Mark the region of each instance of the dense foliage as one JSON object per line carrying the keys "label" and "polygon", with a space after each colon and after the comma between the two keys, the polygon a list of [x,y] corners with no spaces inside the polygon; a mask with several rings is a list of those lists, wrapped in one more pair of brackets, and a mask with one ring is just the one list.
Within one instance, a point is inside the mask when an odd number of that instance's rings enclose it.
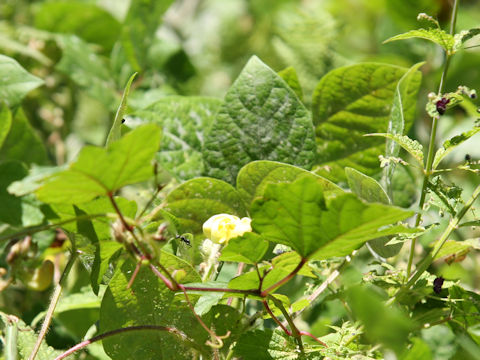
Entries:
{"label": "dense foliage", "polygon": [[480,270],[477,199],[480,194],[480,151],[474,135],[480,131],[475,88],[479,86],[480,6],[474,1],[421,0],[326,0],[322,1],[270,0],[89,0],[51,1],[5,0],[0,3],[0,336],[3,359],[398,359],[479,359],[480,350]]}

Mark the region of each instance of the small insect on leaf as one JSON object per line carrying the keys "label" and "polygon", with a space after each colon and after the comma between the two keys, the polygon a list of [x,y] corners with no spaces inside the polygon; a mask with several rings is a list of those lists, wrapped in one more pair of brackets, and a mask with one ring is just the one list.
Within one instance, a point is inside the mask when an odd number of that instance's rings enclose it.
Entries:
{"label": "small insect on leaf", "polygon": [[444,281],[444,278],[442,277],[438,277],[434,280],[433,285],[433,289],[436,294],[439,294],[441,292]]}
{"label": "small insect on leaf", "polygon": [[183,235],[178,235],[177,233],[176,238],[177,239],[178,239],[182,242],[186,244],[187,246],[191,247],[191,242],[189,238],[187,236]]}

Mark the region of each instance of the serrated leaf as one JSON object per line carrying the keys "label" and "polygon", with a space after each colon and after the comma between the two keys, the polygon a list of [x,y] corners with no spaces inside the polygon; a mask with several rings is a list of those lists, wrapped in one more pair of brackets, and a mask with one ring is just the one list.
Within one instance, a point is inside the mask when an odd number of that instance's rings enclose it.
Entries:
{"label": "serrated leaf", "polygon": [[308,349],[309,345],[305,345],[305,355],[300,352],[296,343],[293,337],[286,335],[282,330],[274,330],[266,329],[264,330],[255,330],[244,333],[240,338],[235,346],[234,351],[235,356],[248,360],[252,359],[259,360],[298,360],[303,359],[308,360],[321,359],[325,357],[320,350]]}
{"label": "serrated leaf", "polygon": [[[420,72],[416,71],[425,63],[421,62],[411,67],[402,77],[398,83],[395,92],[388,127],[388,134],[395,136],[400,136],[404,134],[405,122],[405,117],[409,118],[414,117],[416,108],[411,103],[416,101],[415,97],[410,96],[407,92],[410,88],[416,93],[421,83],[421,77]],[[385,156],[388,157],[398,157],[400,147],[397,142],[387,137]],[[384,173],[386,181],[388,194],[391,194],[391,182],[395,169],[395,163],[391,163],[384,168]],[[405,114],[406,111],[410,111],[414,115],[408,114],[410,115]]]}
{"label": "serrated leaf", "polygon": [[17,160],[29,164],[35,163],[38,164],[46,164],[48,160],[45,147],[41,140],[29,122],[21,108],[17,109],[13,114],[13,119],[10,118],[9,112],[5,105],[0,104],[0,122],[4,119],[7,123],[11,121],[11,124],[8,130],[8,134],[4,139],[3,144],[0,148],[0,161],[7,160]]}
{"label": "serrated leaf", "polygon": [[150,105],[145,109],[137,111],[134,115],[144,121],[158,123],[162,128],[162,142],[160,151],[157,155],[157,159],[162,167],[166,169],[179,179],[185,180],[200,176],[205,172],[202,157],[202,149],[205,133],[213,121],[222,103],[220,99],[204,97],[191,97],[169,96]]}
{"label": "serrated leaf", "polygon": [[301,101],[303,98],[303,93],[296,70],[291,66],[288,67],[278,72],[278,74],[288,85],[295,93]]}
{"label": "serrated leaf", "polygon": [[123,117],[126,110],[127,105],[127,101],[129,94],[131,85],[137,73],[133,73],[130,77],[125,87],[121,100],[120,104],[118,108],[115,116],[114,121],[107,137],[106,146],[107,146],[114,141],[120,140],[121,136],[121,128],[123,121]]}
{"label": "serrated leaf", "polygon": [[[389,118],[398,81],[403,77],[407,69],[390,65],[373,63],[364,63],[336,69],[330,72],[321,79],[315,90],[312,101],[313,122],[316,130],[317,154],[317,163],[319,167],[315,168],[315,172],[325,177],[336,181],[345,180],[344,167],[352,167],[368,175],[372,175],[380,171],[378,156],[384,153],[384,145],[382,140],[363,136],[370,133],[386,133],[388,129]],[[413,122],[416,95],[419,83],[415,81],[409,81],[406,85],[406,92],[407,96],[404,100],[404,104],[408,104],[410,108],[404,108],[405,122],[404,131],[408,132]]]}
{"label": "serrated leaf", "polygon": [[277,162],[262,160],[258,160],[250,163],[246,165],[239,171],[236,183],[238,191],[247,204],[251,204],[254,199],[262,197],[266,187],[270,183],[291,182],[301,176],[310,176],[322,183],[324,192],[344,192],[341,188],[324,178],[313,173],[292,165]]}
{"label": "serrated leaf", "polygon": [[[198,344],[198,348],[204,355],[209,353],[208,348],[204,345],[209,336],[200,325],[183,299],[183,294],[176,295],[166,287],[162,281],[147,267],[142,267],[138,273],[130,289],[127,285],[137,264],[130,260],[124,263],[116,272],[110,282],[101,304],[100,323],[100,331],[104,332],[128,326],[149,325],[167,326],[174,327]],[[139,331],[121,334],[113,338],[108,338],[103,340],[104,349],[108,355],[114,359],[191,359],[195,357],[195,352],[190,343],[180,336],[163,331]],[[183,270],[185,274],[184,280],[193,282],[202,280],[195,270],[185,262],[171,254],[162,251],[161,260],[162,264],[168,269]]]}
{"label": "serrated leaf", "polygon": [[[27,359],[30,355],[36,342],[38,336],[32,328],[26,325],[24,321],[12,315],[10,315],[0,312],[1,321],[6,325],[12,322],[15,322],[18,329],[16,336],[17,339],[16,348],[21,359]],[[56,350],[48,345],[44,339],[41,344],[41,345],[36,357],[37,360],[51,360],[62,354],[62,351]]]}
{"label": "serrated leaf", "polygon": [[456,255],[465,255],[472,248],[476,249],[480,249],[480,244],[478,239],[468,239],[470,240],[459,241],[451,240],[447,240],[435,257],[434,260],[436,260],[447,256]]}
{"label": "serrated leaf", "polygon": [[433,162],[432,168],[435,169],[446,156],[458,146],[467,140],[480,131],[480,127],[475,127],[468,131],[455,136],[449,139],[444,142],[442,147],[438,149],[435,155]]}
{"label": "serrated leaf", "polygon": [[315,148],[314,135],[310,115],[293,91],[274,71],[254,56],[249,61],[225,96],[225,101],[209,131],[206,135],[203,153],[207,175],[233,183],[241,167],[253,160],[273,160],[287,163],[310,169],[315,159]]}
{"label": "serrated leaf", "polygon": [[107,149],[91,146],[84,147],[75,162],[71,164],[68,170],[55,174],[41,187],[36,191],[38,198],[48,203],[62,203],[71,204],[87,202],[98,196],[105,196],[116,191],[126,185],[144,181],[151,177],[153,173],[151,162],[159,146],[160,138],[160,129],[155,125],[151,124],[142,126],[132,131],[119,140],[113,143]]}
{"label": "serrated leaf", "polygon": [[110,13],[95,4],[82,2],[68,1],[52,1],[45,3],[40,3],[35,13],[35,27],[44,30],[55,33],[74,34],[78,36],[87,42],[97,44],[105,48],[109,52],[119,36],[121,25]]}
{"label": "serrated leaf", "polygon": [[414,38],[420,38],[428,40],[435,43],[439,45],[448,53],[452,52],[455,42],[454,37],[443,30],[436,28],[431,28],[427,29],[420,29],[412,30],[408,32],[394,36],[384,41],[386,43],[394,41],[407,39]]}
{"label": "serrated leaf", "polygon": [[0,98],[7,106],[11,108],[19,105],[25,96],[32,90],[42,85],[45,82],[41,79],[28,73],[17,61],[4,55],[0,55],[0,77],[2,80],[2,84],[0,87]]}
{"label": "serrated leaf", "polygon": [[242,262],[248,264],[257,264],[263,257],[268,249],[268,241],[264,239],[258,234],[248,232],[237,238],[230,239],[228,243],[221,251],[220,261],[225,261]]}
{"label": "serrated leaf", "polygon": [[74,35],[58,35],[57,40],[62,50],[62,56],[56,67],[59,71],[63,73],[75,82],[79,87],[87,92],[89,96],[101,102],[107,109],[114,110],[117,103],[117,96],[113,79],[109,69],[103,59],[97,55],[90,45]]}
{"label": "serrated leaf", "polygon": [[247,216],[245,206],[238,192],[229,184],[223,181],[211,178],[197,178],[188,181],[178,187],[169,194],[166,199],[167,205],[165,209],[177,217],[180,223],[180,227],[179,231],[197,234],[202,232],[202,227],[204,222],[214,215],[224,213],[241,217]]}
{"label": "serrated leaf", "polygon": [[404,226],[384,227],[411,216],[413,212],[381,204],[366,204],[350,193],[335,196],[326,200],[323,195],[322,186],[309,177],[303,177],[290,184],[269,184],[265,192],[264,199],[256,200],[252,206],[251,213],[253,218],[252,228],[270,241],[283,244],[289,246],[305,258],[325,259],[330,257],[347,255],[367,241],[382,236],[403,232]]}
{"label": "serrated leaf", "polygon": [[424,162],[423,146],[417,141],[410,138],[406,135],[394,135],[387,133],[372,133],[367,136],[379,136],[384,137],[390,139],[394,141],[410,154],[415,159],[416,159],[421,168],[423,168]]}

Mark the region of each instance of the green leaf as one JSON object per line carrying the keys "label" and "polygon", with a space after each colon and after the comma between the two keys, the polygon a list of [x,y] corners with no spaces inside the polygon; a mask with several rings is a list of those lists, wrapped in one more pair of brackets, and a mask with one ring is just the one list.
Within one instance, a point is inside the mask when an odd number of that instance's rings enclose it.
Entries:
{"label": "green leaf", "polygon": [[165,209],[177,217],[180,223],[180,227],[179,231],[197,234],[202,232],[202,227],[204,222],[214,215],[224,213],[241,217],[246,216],[246,210],[243,202],[237,191],[229,184],[220,180],[209,178],[197,178],[188,181],[178,187],[169,194],[166,199],[167,205]]}
{"label": "green leaf", "polygon": [[40,3],[35,14],[35,24],[36,28],[56,33],[74,34],[81,38],[88,43],[94,43],[100,45],[107,51],[111,50],[121,31],[121,24],[109,13],[96,5],[83,2],[71,1],[51,1],[46,3]]}
{"label": "green leaf", "polygon": [[162,143],[157,159],[162,167],[170,172],[179,179],[184,180],[200,176],[204,173],[204,168],[202,156],[202,150],[204,135],[214,119],[223,101],[215,98],[170,96],[153,103],[145,109],[137,111],[134,115],[145,121],[159,124],[162,128]]}
{"label": "green leaf", "polygon": [[452,256],[453,254],[453,259],[466,255],[470,249],[474,248],[476,249],[480,249],[477,239],[472,239],[468,240],[461,241],[449,240],[445,242],[445,243],[437,254],[434,259],[435,260],[448,256]]}
{"label": "green leaf", "polygon": [[436,28],[430,28],[428,29],[420,29],[412,30],[408,32],[394,36],[384,41],[386,43],[394,41],[407,39],[414,38],[420,38],[428,40],[437,44],[443,48],[447,53],[451,53],[453,49],[455,44],[455,40],[453,36],[447,33],[443,30]]}
{"label": "green leaf", "polygon": [[114,121],[107,137],[106,144],[107,146],[111,143],[120,139],[121,137],[121,127],[123,122],[123,118],[126,108],[131,85],[137,73],[133,73],[130,77],[125,87],[122,97],[121,102],[118,108],[115,116]]}
{"label": "green leaf", "polygon": [[22,109],[17,109],[14,113],[13,120],[10,120],[10,114],[4,105],[0,105],[0,122],[4,119],[7,123],[11,121],[10,128],[8,134],[4,139],[3,144],[0,148],[0,161],[5,160],[17,160],[29,164],[35,163],[39,164],[43,164],[47,163],[47,155],[45,147],[26,117]]}
{"label": "green leaf", "polygon": [[287,163],[310,169],[315,159],[315,146],[313,129],[309,113],[289,86],[270,68],[254,56],[249,61],[225,96],[225,101],[209,131],[206,135],[203,153],[206,169],[206,174],[233,183],[241,167],[253,160],[273,160]]}
{"label": "green leaf", "polygon": [[74,35],[58,35],[57,40],[62,50],[62,56],[56,68],[74,81],[79,87],[87,92],[89,96],[99,101],[108,109],[114,110],[117,102],[117,96],[114,83],[109,69],[103,59],[96,54],[90,45]]}
{"label": "green leaf", "polygon": [[390,204],[390,200],[388,196],[384,190],[378,182],[374,179],[352,168],[346,168],[345,171],[349,187],[355,195],[368,202],[374,202],[386,204]]}
{"label": "green leaf", "polygon": [[[6,105],[4,105],[0,104],[0,149],[2,149],[3,144],[9,133],[12,125],[12,115],[10,111]],[[1,150],[0,153],[1,155]]]}
{"label": "green leaf", "polygon": [[410,138],[406,135],[395,135],[387,133],[372,133],[367,136],[379,136],[384,137],[390,139],[394,141],[410,154],[413,158],[417,160],[419,167],[423,168],[424,164],[424,160],[423,147],[419,142]]}
{"label": "green leaf", "polygon": [[268,249],[268,241],[264,239],[258,234],[248,232],[241,236],[236,238],[230,239],[228,243],[221,251],[220,261],[225,261],[242,262],[248,264],[258,264],[263,257]]}
{"label": "green leaf", "polygon": [[99,285],[104,282],[104,277],[109,271],[113,261],[121,252],[123,248],[122,244],[116,241],[101,241],[96,244],[95,256],[91,271],[90,278],[92,289],[95,294],[99,294],[98,293],[100,289]]}
{"label": "green leaf", "polygon": [[476,127],[468,131],[455,136],[449,139],[444,142],[442,147],[438,149],[435,155],[433,162],[432,168],[435,170],[442,160],[453,150],[458,146],[467,140],[480,131],[480,126]]}
{"label": "green leaf", "polygon": [[322,183],[324,192],[343,192],[343,190],[332,182],[304,169],[287,164],[271,161],[261,160],[252,162],[244,166],[238,173],[236,184],[239,193],[247,204],[251,204],[254,199],[262,197],[266,187],[269,183],[292,182],[297,178],[303,176],[310,176]]}
{"label": "green leaf", "polygon": [[19,105],[25,96],[32,90],[42,85],[45,82],[41,79],[28,73],[17,61],[4,55],[0,55],[0,77],[2,80],[2,84],[0,87],[0,98],[7,106],[11,108]]}
{"label": "green leaf", "polygon": [[12,183],[8,188],[8,192],[17,196],[21,196],[32,193],[42,185],[46,178],[58,172],[65,170],[67,166],[38,166],[34,164],[30,167],[28,175],[21,179]]}
{"label": "green leaf", "polygon": [[13,232],[22,227],[39,225],[44,221],[44,215],[40,208],[40,203],[31,195],[19,197],[8,193],[6,189],[13,181],[20,179],[25,176],[27,171],[25,167],[22,163],[15,161],[5,161],[0,164],[0,205],[0,224],[5,223],[10,225],[9,232]]}
{"label": "green leaf", "polygon": [[318,349],[309,349],[310,346],[304,344],[306,356],[298,352],[298,345],[293,337],[286,335],[282,330],[274,330],[266,329],[264,330],[255,330],[244,333],[240,338],[235,346],[234,351],[235,356],[243,359],[268,360],[298,360],[303,359],[307,360],[320,359],[324,358]]}
{"label": "green leaf", "polygon": [[[365,175],[352,168],[346,168],[345,170],[349,187],[352,191],[355,194],[360,198],[371,203],[377,203],[390,204],[390,199],[384,190],[378,182],[372,178]],[[389,240],[388,236],[371,240],[368,243],[373,251],[384,258],[395,256],[401,249],[404,243],[400,243],[391,245],[386,245]]]}
{"label": "green leaf", "polygon": [[300,100],[303,100],[303,93],[302,89],[297,73],[293,67],[291,66],[290,66],[278,72],[278,75],[287,83],[289,87],[293,90]]}
{"label": "green leaf", "polygon": [[[0,318],[4,325],[8,326],[14,323],[18,329],[16,336],[17,338],[16,348],[20,359],[27,359],[32,352],[38,336],[33,329],[25,324],[24,321],[12,315],[10,315],[0,312]],[[48,345],[44,339],[41,344],[41,345],[36,357],[37,360],[51,360],[62,354],[62,351],[56,350]]]}
{"label": "green leaf", "polygon": [[367,337],[372,342],[380,342],[394,350],[399,354],[403,352],[409,333],[415,328],[415,324],[398,308],[393,306],[389,307],[385,306],[380,295],[373,290],[374,288],[370,288],[363,286],[356,286],[349,289],[347,293],[347,300],[355,316],[364,324]]}
{"label": "green leaf", "polygon": [[[384,151],[384,143],[379,139],[363,136],[370,133],[387,133],[390,115],[397,84],[407,71],[405,68],[382,64],[370,63],[364,63],[336,69],[330,72],[321,79],[315,90],[312,101],[313,118],[316,129],[317,151],[317,163],[321,166],[315,172],[330,179],[337,180],[345,180],[344,167],[352,167],[368,175],[372,175],[380,171],[378,158]],[[413,122],[414,109],[416,94],[418,90],[419,81],[407,81],[403,104],[411,106],[404,109],[405,133],[409,130]],[[414,79],[419,76],[415,72]]]}
{"label": "green leaf", "polygon": [[[104,349],[108,355],[114,359],[191,359],[195,357],[191,347],[193,344],[186,339],[193,339],[202,353],[209,353],[208,349],[204,344],[209,337],[207,332],[201,327],[184,300],[184,295],[169,290],[157,276],[147,267],[141,267],[130,289],[127,286],[136,264],[130,260],[124,263],[116,272],[109,284],[102,301],[100,316],[100,329],[102,333],[128,326],[153,325],[174,327],[185,334],[186,338],[164,331],[139,331],[120,334],[103,340]],[[166,268],[172,270],[183,270],[185,273],[184,282],[201,282],[200,277],[190,265],[171,254],[162,252],[161,261]]]}
{"label": "green leaf", "polygon": [[[411,90],[416,94],[421,84],[421,74],[418,70],[425,62],[421,62],[414,65],[404,74],[398,83],[395,92],[388,127],[388,134],[395,136],[401,136],[404,134],[405,122],[405,118],[409,119],[414,118],[416,109],[415,104],[416,100],[416,96],[410,96],[406,91]],[[398,143],[392,139],[387,138],[385,156],[388,157],[397,157],[400,149]],[[390,163],[384,170],[388,193],[391,194],[391,183],[395,168],[396,163]],[[406,112],[411,112],[407,114]]]}
{"label": "green leaf", "polygon": [[462,31],[458,34],[455,34],[454,39],[455,39],[454,50],[454,51],[458,51],[462,46],[465,42],[480,34],[480,28],[473,28],[471,29]]}
{"label": "green leaf", "polygon": [[41,187],[36,191],[38,198],[48,203],[63,203],[70,204],[86,202],[91,200],[98,196],[104,196],[114,192],[126,185],[144,181],[151,177],[153,173],[151,162],[159,146],[160,138],[160,129],[152,124],[142,126],[132,131],[119,140],[113,143],[107,149],[90,146],[83,148],[75,162],[71,164],[68,170],[55,174]]}
{"label": "green leaf", "polygon": [[325,259],[330,257],[347,255],[367,241],[382,236],[403,232],[404,227],[396,226],[389,228],[384,227],[411,216],[413,212],[381,204],[365,204],[352,194],[347,193],[327,199],[324,198],[322,187],[318,182],[309,177],[303,177],[290,184],[269,184],[265,192],[264,199],[254,201],[251,211],[253,217],[252,228],[269,240],[289,246],[305,258]]}
{"label": "green leaf", "polygon": [[155,34],[162,21],[163,15],[173,2],[173,0],[164,0],[160,1],[154,0],[132,0],[127,14],[123,24],[121,38],[124,51],[128,60],[135,71],[141,71],[144,67],[146,63],[147,55],[149,49],[155,36]]}

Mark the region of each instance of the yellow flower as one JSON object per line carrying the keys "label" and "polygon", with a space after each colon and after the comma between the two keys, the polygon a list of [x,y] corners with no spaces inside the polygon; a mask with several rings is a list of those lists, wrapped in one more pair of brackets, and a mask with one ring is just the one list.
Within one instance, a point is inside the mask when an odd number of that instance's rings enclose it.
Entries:
{"label": "yellow flower", "polygon": [[247,232],[251,232],[251,219],[246,217],[241,219],[237,216],[226,214],[217,214],[208,219],[203,225],[203,231],[206,237],[214,243],[221,244],[225,244],[232,238],[240,236]]}

